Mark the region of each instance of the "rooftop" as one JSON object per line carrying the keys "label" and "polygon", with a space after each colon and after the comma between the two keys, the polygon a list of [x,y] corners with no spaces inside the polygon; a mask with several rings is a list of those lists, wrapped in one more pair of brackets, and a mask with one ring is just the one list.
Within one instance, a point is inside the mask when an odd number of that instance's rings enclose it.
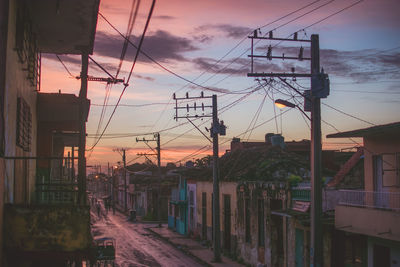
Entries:
{"label": "rooftop", "polygon": [[335,138],[356,137],[364,137],[376,135],[387,134],[400,134],[400,122],[396,122],[392,123],[381,125],[366,128],[349,131],[345,132],[341,132],[327,135],[327,138]]}

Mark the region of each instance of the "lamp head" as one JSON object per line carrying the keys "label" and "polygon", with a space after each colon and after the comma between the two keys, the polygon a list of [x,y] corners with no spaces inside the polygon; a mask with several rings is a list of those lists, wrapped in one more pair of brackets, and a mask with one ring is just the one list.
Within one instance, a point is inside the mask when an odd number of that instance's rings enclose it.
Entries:
{"label": "lamp head", "polygon": [[276,100],[275,101],[275,105],[280,108],[288,107],[293,108],[297,107],[296,106],[296,105],[288,101],[282,99],[278,99]]}

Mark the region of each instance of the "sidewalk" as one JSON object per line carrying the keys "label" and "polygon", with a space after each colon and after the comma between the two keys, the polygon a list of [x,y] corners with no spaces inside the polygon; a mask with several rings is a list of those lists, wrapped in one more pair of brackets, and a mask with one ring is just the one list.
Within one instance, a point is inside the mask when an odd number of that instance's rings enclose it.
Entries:
{"label": "sidewalk", "polygon": [[168,228],[166,224],[161,228],[156,227],[146,228],[150,231],[161,238],[165,240],[174,246],[180,249],[186,253],[196,258],[206,265],[211,266],[215,266],[219,267],[226,266],[230,266],[235,267],[244,266],[222,255],[221,256],[222,262],[218,263],[212,262],[214,255],[212,250],[208,248],[203,246],[198,242],[194,240],[177,233]]}

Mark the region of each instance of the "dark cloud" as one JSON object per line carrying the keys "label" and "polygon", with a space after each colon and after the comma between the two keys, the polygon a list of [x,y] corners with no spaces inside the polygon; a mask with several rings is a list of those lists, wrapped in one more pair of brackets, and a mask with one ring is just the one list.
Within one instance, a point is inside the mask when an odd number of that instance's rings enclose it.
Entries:
{"label": "dark cloud", "polygon": [[[183,54],[186,52],[191,52],[199,49],[194,45],[192,40],[185,38],[173,35],[165,31],[159,31],[148,34],[145,38],[143,43],[142,50],[148,54],[157,61],[162,62],[167,62],[172,60],[187,61]],[[120,54],[122,49],[123,40],[120,36],[114,35],[99,31],[96,34],[95,46],[94,50],[96,55],[106,56],[116,58],[120,58]],[[136,50],[136,49],[129,44],[125,59],[128,60],[133,60]],[[131,40],[134,44],[138,43],[138,37],[132,36]],[[137,59],[140,61],[148,61],[147,57],[141,56]]]}
{"label": "dark cloud", "polygon": [[205,24],[207,25],[203,25],[196,28],[196,31],[204,32],[213,31],[217,31],[223,34],[225,37],[239,39],[237,38],[242,38],[248,35],[252,30],[252,29],[245,27],[241,26],[237,26],[226,24]]}
{"label": "dark cloud", "polygon": [[194,37],[193,37],[195,41],[202,43],[210,43],[214,38],[214,36],[210,35],[203,34],[199,35],[194,35]]}
{"label": "dark cloud", "polygon": [[166,15],[158,15],[160,16],[155,16],[152,18],[163,20],[171,20],[175,19],[175,17]]}

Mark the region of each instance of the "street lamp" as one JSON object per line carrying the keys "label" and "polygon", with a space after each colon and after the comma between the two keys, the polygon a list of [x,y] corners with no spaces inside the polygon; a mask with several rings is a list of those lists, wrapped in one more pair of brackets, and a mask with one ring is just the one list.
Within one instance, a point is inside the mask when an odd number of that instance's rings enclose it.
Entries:
{"label": "street lamp", "polygon": [[279,108],[289,107],[290,108],[298,108],[303,115],[311,121],[311,118],[297,105],[285,100],[281,99],[277,99],[276,101],[275,99],[275,105]]}

